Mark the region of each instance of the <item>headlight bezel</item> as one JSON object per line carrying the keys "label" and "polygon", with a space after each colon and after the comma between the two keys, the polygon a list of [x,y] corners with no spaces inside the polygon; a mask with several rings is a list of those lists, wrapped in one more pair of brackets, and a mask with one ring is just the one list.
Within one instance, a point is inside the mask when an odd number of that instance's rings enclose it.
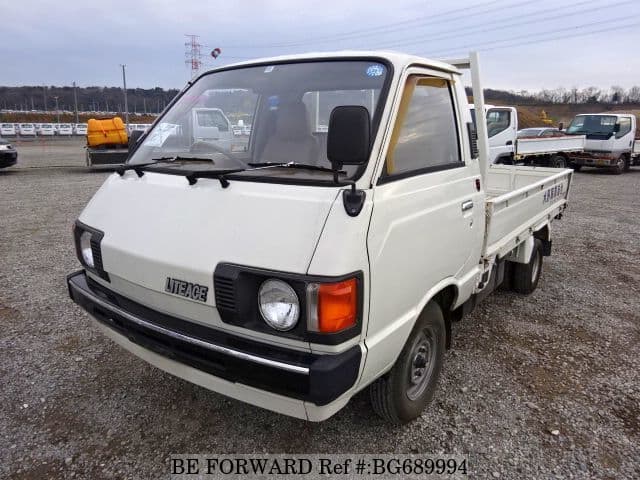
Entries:
{"label": "headlight bezel", "polygon": [[[101,243],[104,236],[104,232],[89,226],[77,220],[74,225],[74,236],[76,255],[79,261],[86,270],[91,272],[103,279],[110,282],[110,280],[108,273],[104,271],[102,259]],[[89,265],[85,260],[82,250],[81,241],[82,234],[90,234],[90,240],[89,242],[91,247],[93,260],[93,265]]]}
{"label": "headlight bezel", "polygon": [[[362,330],[364,287],[364,275],[362,271],[356,271],[340,276],[324,276],[297,274],[251,267],[228,263],[219,263],[214,272],[214,291],[216,307],[223,323],[244,328],[261,333],[318,344],[337,345],[360,334]],[[309,284],[335,283],[355,279],[357,287],[356,314],[355,324],[349,328],[335,333],[322,333],[309,328],[308,294],[307,289]],[[300,304],[299,318],[295,326],[288,331],[279,331],[266,324],[259,310],[258,292],[261,284],[268,279],[276,279],[286,282],[295,292]]]}

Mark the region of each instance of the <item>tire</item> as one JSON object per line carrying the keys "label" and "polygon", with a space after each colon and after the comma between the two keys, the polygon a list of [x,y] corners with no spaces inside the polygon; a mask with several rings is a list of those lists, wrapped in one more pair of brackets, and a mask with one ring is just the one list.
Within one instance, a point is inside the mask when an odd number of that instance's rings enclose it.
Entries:
{"label": "tire", "polygon": [[526,264],[512,262],[512,270],[511,287],[514,292],[527,295],[532,293],[536,289],[542,270],[543,257],[542,252],[542,246],[540,240],[535,239],[534,246],[530,261]]}
{"label": "tire", "polygon": [[625,156],[621,155],[618,160],[616,164],[613,168],[613,172],[618,175],[619,175],[627,171],[628,171],[628,162]]}
{"label": "tire", "polygon": [[431,401],[436,390],[443,363],[446,346],[446,327],[442,312],[438,304],[431,301],[425,308],[418,319],[397,360],[391,370],[373,383],[370,387],[370,397],[374,411],[380,416],[391,423],[398,424],[406,423],[420,416],[424,409]]}
{"label": "tire", "polygon": [[625,156],[625,161],[624,172],[629,172],[631,168],[631,160],[629,157]]}
{"label": "tire", "polygon": [[567,166],[567,162],[565,158],[561,155],[555,155],[550,158],[549,162],[549,166],[553,168],[566,168]]}
{"label": "tire", "polygon": [[572,164],[571,167],[575,172],[580,172],[582,168],[582,165],[576,164]]}

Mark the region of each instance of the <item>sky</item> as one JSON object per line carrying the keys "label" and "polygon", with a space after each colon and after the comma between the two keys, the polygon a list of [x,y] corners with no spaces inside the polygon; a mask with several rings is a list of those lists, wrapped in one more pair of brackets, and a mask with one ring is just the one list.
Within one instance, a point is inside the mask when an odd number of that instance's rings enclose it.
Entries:
{"label": "sky", "polygon": [[[457,58],[474,49],[481,53],[484,87],[519,91],[561,87],[600,87],[640,85],[640,0],[392,0],[259,0],[212,1],[180,0],[76,1],[0,0],[0,18],[2,26],[0,85],[70,85],[74,81],[81,86],[120,86],[122,82],[120,64],[127,64],[127,87],[183,88],[192,73],[185,63],[185,34],[199,35],[205,69],[248,59],[292,53],[351,49],[400,51],[438,59]],[[216,60],[211,57],[210,51],[217,47],[223,52]]]}

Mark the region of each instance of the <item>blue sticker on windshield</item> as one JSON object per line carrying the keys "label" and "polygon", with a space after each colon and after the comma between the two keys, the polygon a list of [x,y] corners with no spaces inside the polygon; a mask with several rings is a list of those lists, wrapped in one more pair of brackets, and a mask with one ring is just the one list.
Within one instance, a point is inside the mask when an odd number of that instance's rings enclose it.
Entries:
{"label": "blue sticker on windshield", "polygon": [[384,66],[379,64],[373,64],[368,67],[366,71],[366,75],[370,77],[377,77],[383,75],[384,71]]}

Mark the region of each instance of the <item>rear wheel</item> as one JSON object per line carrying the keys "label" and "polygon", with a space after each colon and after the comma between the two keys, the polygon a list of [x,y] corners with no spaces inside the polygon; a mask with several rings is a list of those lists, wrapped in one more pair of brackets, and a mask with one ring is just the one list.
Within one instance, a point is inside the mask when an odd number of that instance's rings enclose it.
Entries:
{"label": "rear wheel", "polygon": [[566,168],[567,164],[565,157],[561,155],[554,155],[549,161],[549,166],[555,168]]}
{"label": "rear wheel", "polygon": [[536,239],[534,245],[530,260],[527,264],[517,263],[512,263],[512,281],[511,286],[513,291],[522,294],[530,294],[536,289],[542,270],[543,255],[542,254],[542,246],[540,240]]}
{"label": "rear wheel", "polygon": [[582,165],[573,163],[575,164],[570,165],[572,166],[570,167],[576,172],[580,172],[581,168],[582,170]]}
{"label": "rear wheel", "polygon": [[408,422],[418,417],[433,398],[436,388],[443,362],[446,343],[446,331],[444,318],[438,303],[430,302],[425,308],[416,323],[395,364],[389,372],[374,382],[370,387],[370,396],[374,411],[383,418],[393,423],[400,424]]}

